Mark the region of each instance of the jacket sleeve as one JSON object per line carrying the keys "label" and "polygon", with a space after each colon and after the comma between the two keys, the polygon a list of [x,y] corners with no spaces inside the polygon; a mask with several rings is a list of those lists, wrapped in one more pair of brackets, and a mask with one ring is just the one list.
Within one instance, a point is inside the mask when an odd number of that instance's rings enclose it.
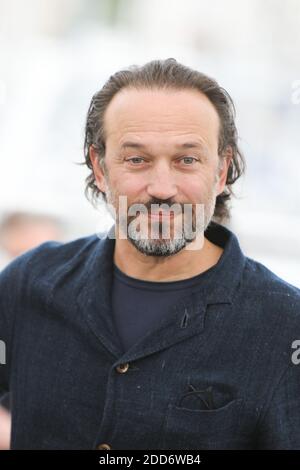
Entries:
{"label": "jacket sleeve", "polygon": [[41,272],[48,273],[49,260],[52,256],[51,248],[55,248],[63,243],[55,241],[46,241],[20,255],[7,265],[0,273],[0,400],[9,390],[10,376],[14,353],[17,349],[18,331],[17,327],[18,321],[18,316],[22,315],[22,307],[28,296],[31,292],[32,284],[35,280],[40,278]]}
{"label": "jacket sleeve", "polygon": [[258,439],[259,449],[286,449],[291,450],[300,448],[300,364],[295,364],[291,362],[283,373],[279,382],[274,390],[260,421]]}
{"label": "jacket sleeve", "polygon": [[22,278],[22,272],[24,269],[24,257],[22,254],[5,267],[0,273],[0,401],[2,397],[9,389],[10,368],[13,345],[14,323],[18,305],[20,302],[20,297],[21,289],[20,282]]}

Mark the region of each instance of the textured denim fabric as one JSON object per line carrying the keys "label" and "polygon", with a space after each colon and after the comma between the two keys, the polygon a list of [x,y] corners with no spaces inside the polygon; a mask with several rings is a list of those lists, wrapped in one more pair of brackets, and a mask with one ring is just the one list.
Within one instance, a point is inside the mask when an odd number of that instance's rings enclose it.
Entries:
{"label": "textured denim fabric", "polygon": [[66,243],[47,242],[17,258],[0,275],[0,339],[6,343],[6,365],[0,365],[0,391],[11,393],[13,418],[12,449],[92,449],[105,442],[115,449],[300,449],[300,366],[292,362],[292,343],[300,337],[300,291],[276,276],[263,265],[245,256],[234,233],[217,224],[211,224],[206,237],[226,248],[217,266],[193,294],[181,300],[158,324],[127,351],[122,354],[112,321],[110,292],[114,241],[105,235],[101,240],[96,234]]}

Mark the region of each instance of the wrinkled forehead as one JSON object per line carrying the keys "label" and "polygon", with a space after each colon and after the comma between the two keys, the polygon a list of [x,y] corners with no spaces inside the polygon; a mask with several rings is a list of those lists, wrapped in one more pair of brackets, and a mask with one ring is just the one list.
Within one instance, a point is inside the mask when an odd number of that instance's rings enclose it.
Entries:
{"label": "wrinkled forehead", "polygon": [[161,143],[176,145],[187,139],[203,141],[212,150],[217,149],[219,132],[219,116],[214,106],[206,96],[197,90],[147,90],[125,89],[117,93],[108,106],[104,118],[106,144],[119,148],[125,140],[135,138],[141,143],[148,146]]}

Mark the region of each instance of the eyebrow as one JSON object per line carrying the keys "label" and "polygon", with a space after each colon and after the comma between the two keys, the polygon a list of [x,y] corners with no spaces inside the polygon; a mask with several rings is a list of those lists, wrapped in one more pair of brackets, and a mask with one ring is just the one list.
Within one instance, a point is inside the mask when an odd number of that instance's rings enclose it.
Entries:
{"label": "eyebrow", "polygon": [[[179,149],[183,148],[187,149],[194,148],[200,148],[207,152],[207,147],[200,142],[194,141],[189,141],[191,142],[186,142],[175,145],[176,148]],[[121,145],[121,149],[131,148],[142,149],[147,149],[147,146],[143,144],[136,142],[130,141],[126,141]]]}

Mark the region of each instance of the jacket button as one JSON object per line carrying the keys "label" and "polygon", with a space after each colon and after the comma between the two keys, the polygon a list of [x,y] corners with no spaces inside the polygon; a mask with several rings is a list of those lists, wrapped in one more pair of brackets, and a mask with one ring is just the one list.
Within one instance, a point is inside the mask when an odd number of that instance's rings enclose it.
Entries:
{"label": "jacket button", "polygon": [[111,450],[111,446],[105,443],[103,443],[97,446],[98,451],[99,450]]}
{"label": "jacket button", "polygon": [[126,373],[129,368],[129,364],[127,363],[123,364],[121,364],[116,367],[117,372],[122,373]]}

